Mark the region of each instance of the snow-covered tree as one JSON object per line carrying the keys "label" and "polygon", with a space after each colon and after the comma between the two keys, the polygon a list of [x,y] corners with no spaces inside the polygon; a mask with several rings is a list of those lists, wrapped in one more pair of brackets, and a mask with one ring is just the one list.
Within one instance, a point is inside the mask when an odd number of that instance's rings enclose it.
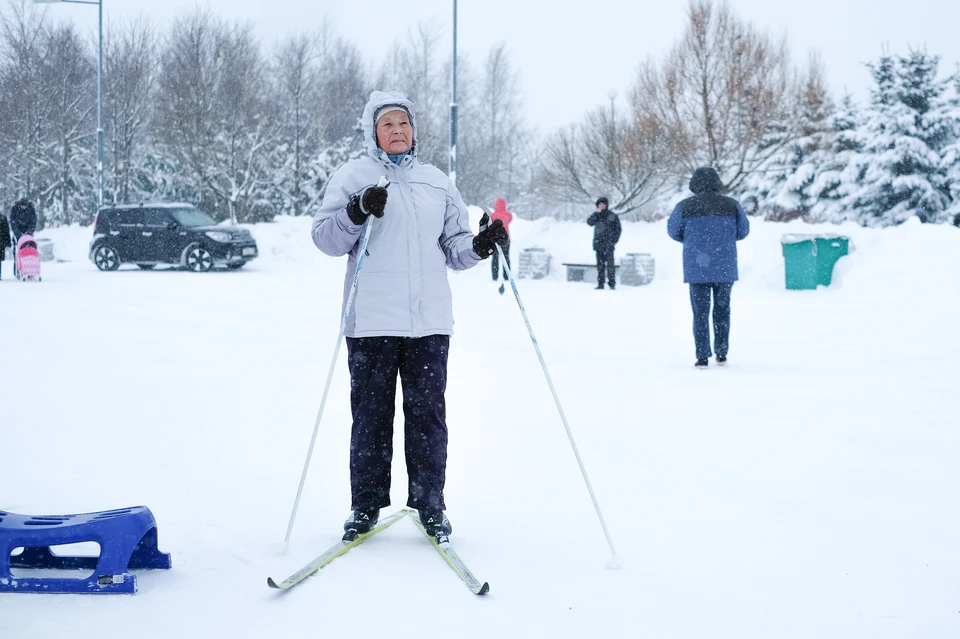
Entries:
{"label": "snow-covered tree", "polygon": [[141,20],[116,26],[108,25],[104,45],[104,76],[105,164],[105,202],[128,202],[156,199],[156,185],[151,177],[157,159],[150,156],[155,152],[149,135],[153,106],[157,98],[156,90],[157,38],[154,27],[148,22]]}
{"label": "snow-covered tree", "polygon": [[367,96],[366,79],[360,56],[355,48],[336,34],[326,22],[317,33],[292,37],[282,44],[276,56],[273,73],[276,88],[274,95],[280,120],[279,136],[270,151],[271,197],[275,209],[293,215],[309,214],[321,199],[328,179],[340,164],[357,155],[362,148],[358,124]]}
{"label": "snow-covered tree", "polygon": [[790,61],[785,39],[771,37],[737,16],[727,4],[716,4],[711,0],[691,0],[684,34],[660,64],[651,60],[641,66],[630,98],[633,110],[642,120],[654,122],[671,154],[670,168],[678,176],[690,176],[697,167],[712,166],[718,170],[727,190],[737,191],[750,175],[763,168],[784,150],[796,133],[792,118],[797,98],[796,73]]}
{"label": "snow-covered tree", "polygon": [[464,106],[459,119],[459,133],[458,184],[464,197],[471,202],[491,204],[496,197],[503,197],[510,203],[518,196],[526,175],[527,168],[523,159],[522,149],[528,138],[528,133],[522,113],[518,74],[512,65],[505,45],[499,43],[490,50],[481,69],[480,78],[468,84],[468,91],[461,102]]}
{"label": "snow-covered tree", "polygon": [[945,81],[937,78],[938,57],[914,50],[909,56],[895,58],[885,53],[876,64],[869,65],[875,84],[858,133],[863,147],[848,167],[845,181],[849,191],[845,194],[846,206],[854,220],[869,227],[900,223],[921,210],[933,218],[943,217],[950,204],[940,153],[947,141],[943,124],[946,116]]}
{"label": "snow-covered tree", "polygon": [[833,116],[829,120],[829,126],[823,151],[820,155],[813,181],[808,190],[815,196],[815,202],[809,217],[815,221],[827,221],[838,223],[847,218],[846,196],[853,188],[845,182],[849,177],[847,169],[862,150],[862,141],[857,128],[860,121],[860,113],[851,96],[846,94]]}
{"label": "snow-covered tree", "polygon": [[[50,178],[44,158],[44,149],[49,133],[48,107],[49,97],[44,88],[44,63],[47,23],[44,14],[26,2],[8,4],[6,11],[0,13],[0,96],[0,190],[4,203],[20,197],[27,197],[36,201],[41,193],[48,192],[47,182]],[[45,221],[41,210],[41,224]]]}
{"label": "snow-covered tree", "polygon": [[948,104],[946,122],[948,129],[948,139],[941,153],[941,167],[945,180],[945,185],[951,197],[951,205],[945,213],[947,220],[953,220],[960,216],[960,72],[956,72],[953,79],[953,96]]}
{"label": "snow-covered tree", "polygon": [[640,113],[618,118],[609,108],[600,107],[589,113],[581,124],[572,126],[555,134],[545,145],[540,177],[553,194],[553,202],[577,202],[586,207],[592,206],[597,197],[602,195],[609,197],[611,208],[622,215],[639,214],[644,206],[659,198],[668,183],[668,171],[663,170],[668,153],[663,144],[665,137],[656,120],[645,118]]}
{"label": "snow-covered tree", "polygon": [[191,171],[189,178],[195,191],[212,196],[198,203],[219,218],[227,217],[233,222],[246,221],[248,214],[270,208],[267,152],[275,142],[278,129],[276,106],[267,89],[266,66],[250,25],[226,24],[207,12],[199,10],[190,16],[176,21],[162,58],[159,85],[164,99],[157,104],[161,137],[171,156]]}
{"label": "snow-covered tree", "polygon": [[[519,80],[505,45],[493,45],[479,69],[467,56],[457,56],[457,75],[458,130],[457,135],[457,185],[467,202],[491,205],[494,198],[504,197],[511,201],[520,194],[521,185],[528,181],[529,169],[524,150],[531,138],[522,114]],[[449,165],[450,87],[452,60],[443,58],[439,46],[439,30],[429,25],[419,25],[406,39],[396,44],[379,72],[376,85],[384,89],[401,91],[415,103],[421,159],[446,172]]]}
{"label": "snow-covered tree", "polygon": [[324,32],[319,42],[318,99],[315,109],[319,123],[320,143],[322,147],[338,148],[356,136],[360,127],[360,118],[371,91],[365,62],[356,46],[330,29]]}
{"label": "snow-covered tree", "polygon": [[319,127],[316,120],[319,114],[312,108],[319,94],[316,62],[318,55],[316,36],[304,34],[289,39],[281,45],[275,60],[273,73],[280,116],[280,130],[277,144],[273,150],[271,161],[274,188],[281,210],[293,215],[302,215],[309,196],[308,192],[310,180],[308,169],[309,158],[318,154]]}
{"label": "snow-covered tree", "polygon": [[405,94],[415,105],[418,131],[419,155],[423,161],[446,171],[449,157],[449,129],[450,77],[445,68],[443,54],[440,47],[440,30],[433,25],[421,24],[407,36],[406,40],[396,43],[380,70],[376,85],[384,90],[396,90]]}
{"label": "snow-covered tree", "polygon": [[[758,170],[746,179],[744,189],[739,195],[744,202],[755,204],[757,209],[767,217],[775,219],[785,219],[795,217],[809,218],[821,195],[815,184],[818,172],[829,159],[827,152],[830,141],[831,118],[834,108],[824,76],[824,68],[817,55],[812,55],[805,73],[795,116],[796,136],[788,145],[763,168]],[[779,129],[777,136],[784,135],[783,131]]]}
{"label": "snow-covered tree", "polygon": [[43,150],[43,161],[48,169],[46,189],[39,193],[38,204],[47,222],[53,225],[69,224],[76,221],[90,222],[96,211],[96,200],[91,198],[95,178],[93,142],[96,138],[96,107],[95,86],[89,80],[94,74],[95,63],[75,27],[68,23],[47,30],[42,75],[48,96],[47,111],[50,132]]}

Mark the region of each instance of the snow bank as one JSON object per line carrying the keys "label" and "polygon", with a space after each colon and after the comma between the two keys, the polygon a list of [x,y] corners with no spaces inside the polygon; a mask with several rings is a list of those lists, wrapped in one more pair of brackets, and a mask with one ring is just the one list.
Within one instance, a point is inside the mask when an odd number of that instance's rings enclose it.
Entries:
{"label": "snow bank", "polygon": [[[146,504],[158,517],[160,549],[173,555],[173,570],[141,574],[135,598],[0,595],[3,637],[50,636],[67,630],[135,631],[145,639],[303,635],[344,636],[363,628],[418,639],[431,632],[459,638],[617,636],[672,639],[953,638],[960,636],[957,596],[960,517],[953,506],[960,481],[957,391],[960,229],[911,223],[883,230],[752,220],[752,234],[739,244],[741,281],[734,289],[730,366],[695,372],[688,289],[682,284],[681,247],[666,236],[665,223],[626,223],[617,253],[650,252],[658,263],[651,285],[595,291],[592,283],[566,283],[561,262],[592,262],[591,230],[585,223],[517,220],[512,224],[514,264],[521,249],[537,245],[552,252],[555,268],[548,279],[519,281],[522,298],[624,566],[619,572],[602,569],[610,555],[515,301],[498,293],[487,265],[451,275],[456,323],[446,392],[450,442],[446,495],[457,550],[491,592],[483,602],[470,594],[414,527],[405,521],[351,552],[284,597],[266,588],[266,576],[286,577],[335,542],[349,507],[350,386],[341,349],[288,556],[278,555],[339,328],[344,260],[322,256],[311,244],[307,217],[251,226],[262,255],[240,271],[203,274],[130,268],[100,274],[86,257],[89,228],[47,230],[63,263],[45,263],[41,285],[0,281],[7,375],[0,382],[4,444],[1,509],[32,514],[70,513]],[[815,291],[786,291],[780,240],[783,233],[848,234],[857,250],[838,262],[832,287]],[[393,505],[406,502],[400,405],[394,440]]]}
{"label": "snow bank", "polygon": [[[947,225],[927,225],[914,218],[899,226],[881,229],[861,227],[853,223],[834,224],[808,224],[798,220],[780,224],[751,217],[751,235],[738,244],[741,286],[776,291],[784,287],[784,268],[781,243],[784,236],[848,236],[851,240],[851,253],[836,264],[832,290],[847,285],[848,275],[856,286],[903,286],[918,273],[923,273],[917,285],[934,287],[955,282],[957,271],[957,247],[960,242],[960,229]],[[584,223],[543,218],[533,221],[515,218],[511,226],[512,258],[515,262],[523,248],[537,247],[546,249],[552,256],[550,280],[565,281],[564,263],[593,263],[592,228]],[[258,242],[261,257],[253,263],[259,269],[294,269],[309,265],[314,268],[329,263],[316,249],[310,237],[310,219],[281,216],[271,223],[246,225]],[[650,253],[656,261],[656,277],[652,285],[673,285],[682,282],[682,246],[667,237],[665,219],[655,222],[624,222],[622,238],[617,247],[617,262],[626,253]],[[90,227],[73,226],[46,230],[38,235],[54,240],[58,260],[86,261],[91,233]],[[470,206],[471,222],[476,233],[482,209]]]}

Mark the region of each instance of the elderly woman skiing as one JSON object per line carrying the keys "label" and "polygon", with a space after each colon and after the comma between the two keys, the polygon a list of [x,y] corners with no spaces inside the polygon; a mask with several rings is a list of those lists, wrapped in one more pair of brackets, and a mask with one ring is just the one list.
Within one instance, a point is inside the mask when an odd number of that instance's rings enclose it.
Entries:
{"label": "elderly woman skiing", "polygon": [[446,269],[462,270],[473,267],[509,241],[502,222],[496,221],[475,237],[470,229],[467,209],[454,183],[441,171],[418,158],[417,125],[413,104],[400,93],[373,91],[362,115],[366,156],[346,163],[330,180],[323,201],[313,220],[312,235],[316,247],[329,256],[349,255],[344,286],[344,305],[352,286],[364,223],[373,224],[346,331],[351,389],[352,426],[350,460],[352,513],[343,526],[347,536],[368,532],[378,521],[380,509],[389,505],[396,382],[398,374],[402,385],[408,491],[407,506],[417,509],[421,522],[429,535],[450,535],[451,525],[443,511],[447,450],[445,399],[448,349],[453,329],[452,299]]}

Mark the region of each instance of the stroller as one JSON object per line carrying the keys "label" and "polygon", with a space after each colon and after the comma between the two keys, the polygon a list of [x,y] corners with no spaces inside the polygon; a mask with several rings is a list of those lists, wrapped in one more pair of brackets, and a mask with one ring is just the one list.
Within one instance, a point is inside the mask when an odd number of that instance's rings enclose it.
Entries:
{"label": "stroller", "polygon": [[17,243],[14,262],[15,274],[17,278],[22,281],[41,281],[40,270],[40,257],[36,241],[32,235],[26,234],[21,236]]}

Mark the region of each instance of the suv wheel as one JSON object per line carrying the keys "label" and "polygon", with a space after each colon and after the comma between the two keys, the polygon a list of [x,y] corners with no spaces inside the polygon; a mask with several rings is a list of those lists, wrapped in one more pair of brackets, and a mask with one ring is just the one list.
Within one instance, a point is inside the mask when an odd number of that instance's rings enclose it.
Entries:
{"label": "suv wheel", "polygon": [[98,269],[102,271],[114,271],[118,269],[121,263],[118,253],[112,248],[105,245],[99,245],[94,252],[94,262]]}
{"label": "suv wheel", "polygon": [[186,249],[184,255],[184,264],[188,270],[195,272],[205,272],[210,271],[213,267],[213,258],[211,253],[203,247],[197,244],[193,244]]}

